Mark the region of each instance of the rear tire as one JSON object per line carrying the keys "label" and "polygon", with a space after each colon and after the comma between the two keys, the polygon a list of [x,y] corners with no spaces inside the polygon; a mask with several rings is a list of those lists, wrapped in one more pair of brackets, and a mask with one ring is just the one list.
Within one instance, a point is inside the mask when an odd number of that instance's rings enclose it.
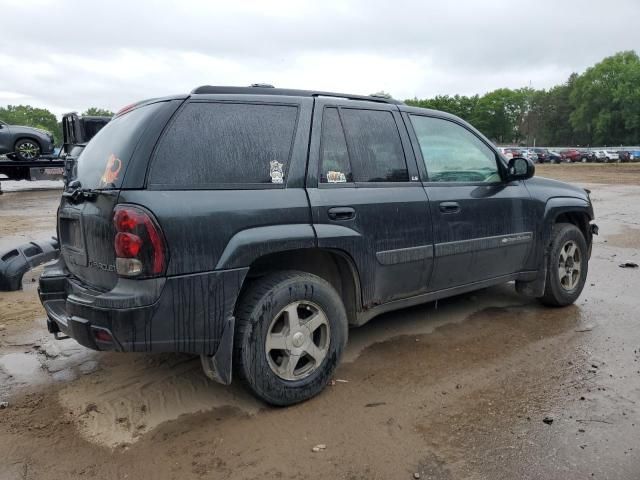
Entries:
{"label": "rear tire", "polygon": [[39,144],[36,140],[28,139],[21,139],[16,142],[14,146],[15,160],[24,161],[35,161],[40,157],[41,153],[41,149]]}
{"label": "rear tire", "polygon": [[575,225],[566,223],[558,223],[552,227],[551,242],[548,258],[546,282],[544,294],[537,299],[544,305],[558,307],[569,305],[575,302],[584,288],[588,271],[588,250],[586,241],[583,234]]}
{"label": "rear tire", "polygon": [[329,382],[340,359],[347,340],[348,332],[347,315],[341,298],[334,288],[323,279],[309,273],[294,271],[284,271],[271,274],[256,281],[242,296],[236,311],[236,329],[234,343],[234,364],[235,370],[254,395],[271,405],[286,406],[307,400],[321,392]]}

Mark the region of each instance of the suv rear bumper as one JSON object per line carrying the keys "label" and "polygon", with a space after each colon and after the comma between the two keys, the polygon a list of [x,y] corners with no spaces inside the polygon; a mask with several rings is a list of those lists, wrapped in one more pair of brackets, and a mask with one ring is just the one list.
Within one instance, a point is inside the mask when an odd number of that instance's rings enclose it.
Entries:
{"label": "suv rear bumper", "polygon": [[[98,350],[112,350],[126,352],[181,352],[209,356],[214,355],[218,352],[221,342],[233,337],[232,332],[224,332],[228,328],[233,329],[233,310],[245,276],[248,269],[236,269],[156,279],[136,280],[121,279],[113,289],[107,292],[99,292],[91,289],[71,276],[64,266],[64,262],[60,260],[45,269],[40,279],[39,288],[40,299],[46,311],[49,331],[55,334],[59,332],[73,338],[83,346]],[[221,358],[218,364],[223,365],[227,363]]]}

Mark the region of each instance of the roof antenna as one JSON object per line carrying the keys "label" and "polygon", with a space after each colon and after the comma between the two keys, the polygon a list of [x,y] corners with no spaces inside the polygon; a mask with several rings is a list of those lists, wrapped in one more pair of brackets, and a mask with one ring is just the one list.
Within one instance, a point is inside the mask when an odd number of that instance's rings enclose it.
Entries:
{"label": "roof antenna", "polygon": [[275,88],[274,85],[266,83],[254,83],[250,85],[251,87],[264,88]]}

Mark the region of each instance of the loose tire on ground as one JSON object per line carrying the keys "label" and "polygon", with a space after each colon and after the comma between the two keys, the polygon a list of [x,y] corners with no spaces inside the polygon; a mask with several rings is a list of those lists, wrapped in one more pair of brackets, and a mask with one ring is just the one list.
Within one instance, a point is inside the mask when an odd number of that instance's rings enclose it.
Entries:
{"label": "loose tire on ground", "polygon": [[550,249],[548,257],[547,274],[544,296],[537,298],[542,303],[549,306],[560,307],[574,303],[581,293],[585,284],[588,271],[588,250],[586,241],[582,232],[575,225],[566,223],[559,223],[554,225],[552,231]]}
{"label": "loose tire on ground", "polygon": [[[347,340],[348,332],[347,315],[341,298],[334,288],[323,279],[309,273],[294,271],[284,271],[268,275],[254,282],[240,298],[236,312],[236,328],[234,342],[234,371],[257,397],[272,405],[285,406],[304,401],[320,393],[329,382],[340,359]],[[316,363],[306,350],[312,351],[321,361]]]}

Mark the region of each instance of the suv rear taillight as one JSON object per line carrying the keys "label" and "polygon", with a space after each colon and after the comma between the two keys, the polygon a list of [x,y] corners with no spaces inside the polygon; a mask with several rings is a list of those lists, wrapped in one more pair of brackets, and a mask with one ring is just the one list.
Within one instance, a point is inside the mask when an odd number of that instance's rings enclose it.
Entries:
{"label": "suv rear taillight", "polygon": [[163,275],[166,265],[166,249],[163,235],[157,222],[151,213],[140,207],[131,205],[118,205],[114,210],[113,220],[116,233],[114,244],[116,256],[116,270],[119,275],[129,277],[151,277]]}

